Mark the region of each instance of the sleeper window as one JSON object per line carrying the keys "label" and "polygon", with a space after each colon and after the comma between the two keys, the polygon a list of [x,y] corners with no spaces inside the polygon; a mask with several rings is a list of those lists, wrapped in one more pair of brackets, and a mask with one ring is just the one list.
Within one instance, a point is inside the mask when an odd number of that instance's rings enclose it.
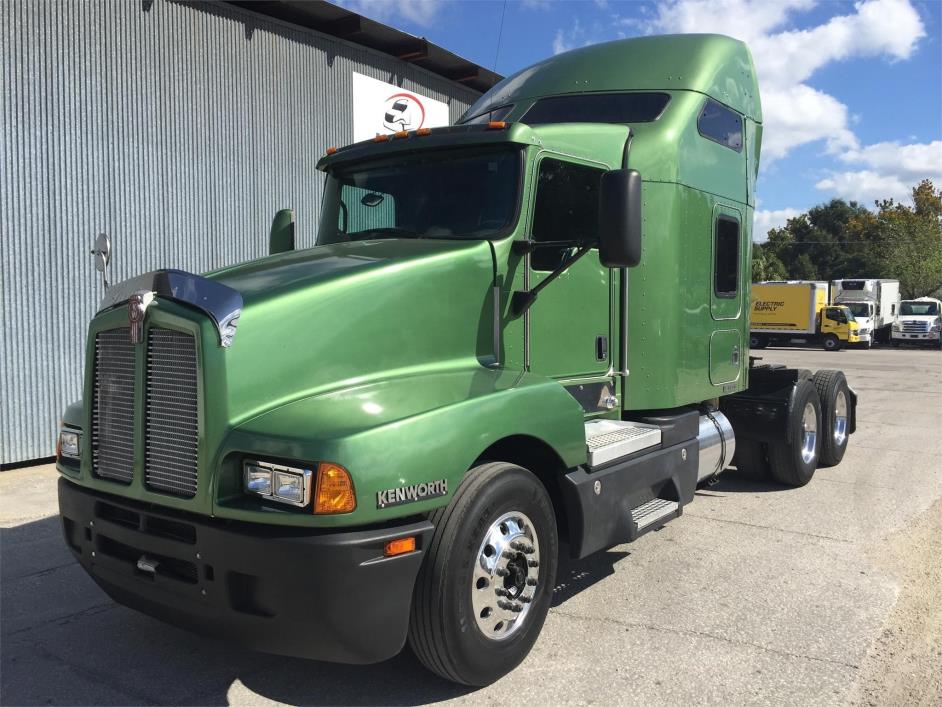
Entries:
{"label": "sleeper window", "polygon": [[717,219],[715,226],[714,279],[714,292],[717,297],[734,298],[738,290],[739,266],[739,221],[724,216]]}

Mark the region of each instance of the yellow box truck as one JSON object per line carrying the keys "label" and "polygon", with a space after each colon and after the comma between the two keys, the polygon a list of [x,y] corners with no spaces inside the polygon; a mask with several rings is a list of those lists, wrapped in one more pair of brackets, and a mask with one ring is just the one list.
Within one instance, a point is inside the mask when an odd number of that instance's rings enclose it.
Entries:
{"label": "yellow box truck", "polygon": [[859,326],[850,310],[844,305],[828,305],[828,283],[821,281],[767,281],[753,284],[751,290],[750,347],[760,349],[772,344],[809,343],[819,343],[827,350],[837,350],[845,345],[859,342]]}

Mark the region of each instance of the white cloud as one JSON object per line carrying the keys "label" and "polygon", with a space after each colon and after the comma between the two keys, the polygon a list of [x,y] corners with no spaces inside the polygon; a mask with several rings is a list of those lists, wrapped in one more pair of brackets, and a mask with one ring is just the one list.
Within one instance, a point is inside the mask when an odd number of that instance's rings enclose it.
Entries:
{"label": "white cloud", "polygon": [[786,27],[794,15],[813,7],[817,0],[662,0],[650,20],[622,19],[623,25],[638,27],[648,33],[692,33],[715,32],[733,36],[747,43],[753,54],[759,79],[764,113],[763,162],[765,166],[801,145],[822,140],[830,153],[857,147],[857,140],[849,126],[855,122],[844,104],[834,97],[805,83],[816,72],[829,64],[854,58],[881,56],[893,61],[907,59],[926,33],[919,15],[908,0],[864,0],[853,5],[853,12],[835,16],[819,25],[799,30]]}
{"label": "white cloud", "polygon": [[443,5],[443,0],[397,0],[393,2],[386,0],[333,0],[338,4],[352,11],[380,22],[389,23],[399,19],[407,20],[424,27],[432,24],[437,17]]}
{"label": "white cloud", "polygon": [[848,200],[855,200],[869,206],[875,199],[890,198],[906,202],[910,200],[912,188],[924,179],[931,179],[937,184],[942,183],[942,139],[928,143],[901,144],[897,142],[882,142],[859,148],[850,149],[838,154],[838,159],[847,165],[867,168],[847,171],[833,171],[815,184],[816,188]]}
{"label": "white cloud", "polygon": [[869,206],[877,199],[888,198],[893,198],[897,200],[905,200],[909,195],[913,185],[905,182],[895,175],[882,174],[868,170],[835,173],[815,183],[816,188],[829,192],[838,197],[848,200],[853,200]]}
{"label": "white cloud", "polygon": [[788,219],[796,217],[802,212],[797,209],[791,208],[786,208],[775,210],[756,210],[754,214],[753,236],[753,240],[757,242],[763,242],[767,240],[769,230],[781,227],[786,224]]}

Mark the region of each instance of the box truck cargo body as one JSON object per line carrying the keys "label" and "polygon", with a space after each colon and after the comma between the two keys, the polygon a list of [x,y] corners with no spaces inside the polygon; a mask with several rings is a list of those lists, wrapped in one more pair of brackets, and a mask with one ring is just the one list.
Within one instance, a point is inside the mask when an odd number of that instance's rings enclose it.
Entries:
{"label": "box truck cargo body", "polygon": [[845,345],[859,342],[859,326],[850,310],[842,305],[828,306],[828,283],[823,281],[773,281],[753,284],[751,292],[750,343],[751,348],[763,348],[771,344],[806,343],[820,343],[825,349],[836,350]]}
{"label": "box truck cargo body", "polygon": [[860,343],[868,348],[874,343],[889,341],[893,323],[897,320],[900,302],[900,289],[898,280],[884,279],[858,279],[835,279],[831,284],[831,304],[843,304],[849,308],[860,326]]}

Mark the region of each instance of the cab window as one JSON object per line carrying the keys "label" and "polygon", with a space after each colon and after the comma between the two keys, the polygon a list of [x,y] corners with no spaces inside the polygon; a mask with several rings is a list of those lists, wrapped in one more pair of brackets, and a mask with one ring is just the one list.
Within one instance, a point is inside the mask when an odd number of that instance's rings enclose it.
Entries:
{"label": "cab window", "polygon": [[[537,242],[558,241],[567,241],[597,246],[599,213],[599,186],[604,170],[545,157],[540,163],[532,229],[532,239]],[[531,255],[531,266],[536,270],[552,270],[570,254],[572,247],[554,248],[536,248]]]}

